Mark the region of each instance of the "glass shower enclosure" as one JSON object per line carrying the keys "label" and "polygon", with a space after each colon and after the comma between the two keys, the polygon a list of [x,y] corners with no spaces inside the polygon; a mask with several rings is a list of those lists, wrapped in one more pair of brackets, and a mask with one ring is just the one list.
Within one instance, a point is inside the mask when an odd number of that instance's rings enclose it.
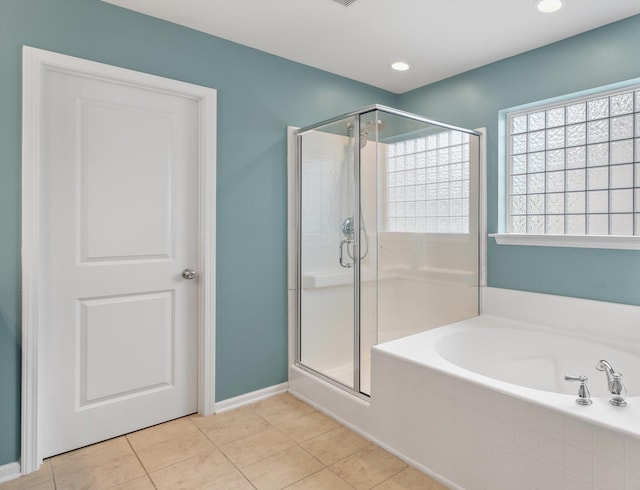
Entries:
{"label": "glass shower enclosure", "polygon": [[296,131],[297,149],[297,342],[296,365],[332,383],[361,396],[371,394],[370,353],[373,345],[478,315],[479,308],[479,177],[480,135],[476,132],[433,121],[408,113],[377,105]]}

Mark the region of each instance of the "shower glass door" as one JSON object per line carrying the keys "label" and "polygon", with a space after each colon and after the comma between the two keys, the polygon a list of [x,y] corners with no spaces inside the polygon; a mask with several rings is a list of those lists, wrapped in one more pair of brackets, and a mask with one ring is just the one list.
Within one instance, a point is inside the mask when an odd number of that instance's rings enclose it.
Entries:
{"label": "shower glass door", "polygon": [[358,239],[359,227],[355,207],[357,158],[355,133],[358,122],[356,117],[349,117],[318,127],[299,136],[298,144],[300,161],[299,176],[300,207],[299,244],[299,322],[305,327],[300,329],[298,341],[298,360],[304,367],[351,389],[359,392],[358,358],[355,353],[356,339],[357,310],[354,305],[357,292],[355,286],[356,277],[359,272],[359,263],[354,258],[359,247]]}

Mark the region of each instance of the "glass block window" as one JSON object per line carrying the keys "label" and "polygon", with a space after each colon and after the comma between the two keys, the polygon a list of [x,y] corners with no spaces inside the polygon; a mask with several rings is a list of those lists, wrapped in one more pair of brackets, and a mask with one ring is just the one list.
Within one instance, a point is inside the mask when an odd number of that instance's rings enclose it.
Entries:
{"label": "glass block window", "polygon": [[523,112],[510,113],[507,118],[508,144],[507,162],[508,166],[508,232],[518,234],[617,235],[640,235],[640,86],[569,101],[560,105],[546,106]]}
{"label": "glass block window", "polygon": [[393,232],[452,233],[469,233],[469,134],[458,131],[447,130],[422,137],[387,144],[386,201],[386,230]]}

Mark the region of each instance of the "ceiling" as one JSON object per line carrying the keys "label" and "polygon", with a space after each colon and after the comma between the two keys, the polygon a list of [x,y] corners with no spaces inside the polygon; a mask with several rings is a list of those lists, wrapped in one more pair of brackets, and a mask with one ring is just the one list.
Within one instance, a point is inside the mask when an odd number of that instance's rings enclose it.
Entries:
{"label": "ceiling", "polygon": [[[640,13],[640,0],[567,0],[564,8],[554,14],[543,14],[534,9],[534,0],[359,0],[347,7],[334,0],[103,0],[110,3],[179,24],[295,61],[397,93],[401,93],[498,60],[542,46],[612,22]],[[405,72],[395,72],[389,68],[390,62],[401,60],[411,63],[412,69]]]}

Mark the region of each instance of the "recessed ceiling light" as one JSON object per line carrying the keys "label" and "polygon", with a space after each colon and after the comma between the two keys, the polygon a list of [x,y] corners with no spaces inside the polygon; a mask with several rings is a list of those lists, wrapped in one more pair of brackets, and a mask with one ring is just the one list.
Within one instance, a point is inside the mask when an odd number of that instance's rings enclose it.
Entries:
{"label": "recessed ceiling light", "polygon": [[552,13],[557,11],[563,7],[563,0],[537,0],[536,4],[536,8],[541,12],[546,13]]}
{"label": "recessed ceiling light", "polygon": [[391,64],[391,68],[394,70],[399,71],[406,71],[410,69],[410,65],[405,62],[399,61]]}

